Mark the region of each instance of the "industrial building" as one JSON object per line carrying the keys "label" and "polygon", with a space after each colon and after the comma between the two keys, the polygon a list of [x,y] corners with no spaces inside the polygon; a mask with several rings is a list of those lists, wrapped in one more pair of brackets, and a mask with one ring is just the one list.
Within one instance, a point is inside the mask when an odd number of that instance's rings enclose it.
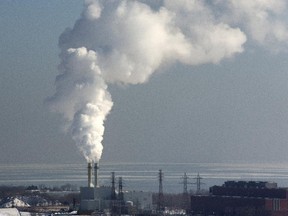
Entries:
{"label": "industrial building", "polygon": [[135,205],[139,209],[146,211],[148,211],[152,209],[153,208],[152,203],[152,192],[134,191],[127,191],[125,192],[124,193],[124,199],[126,203],[132,202],[131,204]]}
{"label": "industrial building", "polygon": [[276,183],[248,181],[227,181],[221,186],[214,186],[210,188],[210,194],[205,196],[197,195],[191,196],[191,214],[203,216],[209,215],[222,216],[245,216],[249,215],[254,216],[288,216],[288,190],[285,188],[278,188]]}
{"label": "industrial building", "polygon": [[94,181],[92,181],[93,171],[93,164],[88,162],[88,186],[80,188],[80,204],[79,211],[80,213],[103,212],[107,211],[118,214],[125,213],[123,214],[142,212],[152,211],[152,192],[132,191],[122,191],[122,177],[119,178],[119,183],[118,190],[116,190],[115,181],[115,174],[116,173],[112,172],[111,182],[111,186],[99,186],[98,181],[98,172],[99,168],[98,163],[94,163]]}

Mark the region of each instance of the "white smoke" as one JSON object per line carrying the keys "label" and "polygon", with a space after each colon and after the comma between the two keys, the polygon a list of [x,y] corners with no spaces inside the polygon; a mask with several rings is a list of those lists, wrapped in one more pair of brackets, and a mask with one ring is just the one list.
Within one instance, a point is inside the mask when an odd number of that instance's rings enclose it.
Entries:
{"label": "white smoke", "polygon": [[243,27],[243,29],[252,40],[256,41],[259,45],[277,50],[286,50],[288,43],[288,23],[287,8],[288,4],[287,0],[240,0],[217,0],[215,4],[222,5],[225,9],[222,15],[225,21],[233,25],[239,25]]}
{"label": "white smoke", "polygon": [[56,94],[49,99],[49,103],[52,109],[63,114],[67,121],[69,130],[77,145],[88,161],[98,161],[102,153],[102,142],[104,131],[104,122],[113,105],[107,86],[109,83],[136,84],[147,82],[151,76],[164,64],[176,62],[192,65],[207,63],[219,63],[222,59],[231,57],[238,53],[243,52],[243,45],[246,41],[246,35],[238,28],[233,27],[216,18],[211,8],[201,0],[158,1],[152,6],[144,1],[124,0],[88,0],[85,4],[81,17],[75,24],[72,29],[66,29],[59,39],[59,46],[61,50],[61,63],[59,67],[60,74],[56,79]]}
{"label": "white smoke", "polygon": [[110,94],[107,90],[107,85],[103,79],[99,68],[97,65],[97,57],[95,51],[87,51],[86,47],[76,49],[70,48],[64,53],[62,53],[62,62],[59,68],[61,74],[56,79],[56,94],[48,100],[49,104],[53,110],[62,113],[68,122],[68,129],[70,132],[78,147],[83,154],[87,161],[98,161],[101,156],[103,147],[102,142],[104,131],[104,122],[113,105]]}

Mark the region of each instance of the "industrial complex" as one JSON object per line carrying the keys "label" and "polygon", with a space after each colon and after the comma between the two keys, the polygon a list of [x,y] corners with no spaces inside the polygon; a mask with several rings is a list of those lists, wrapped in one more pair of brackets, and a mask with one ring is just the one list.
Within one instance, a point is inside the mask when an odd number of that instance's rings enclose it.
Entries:
{"label": "industrial complex", "polygon": [[[276,183],[272,182],[256,181],[227,181],[221,186],[213,186],[204,194],[200,189],[202,177],[198,174],[196,178],[196,182],[197,190],[192,194],[187,190],[188,178],[186,173],[184,173],[183,182],[183,193],[178,198],[181,204],[177,205],[174,197],[175,207],[174,211],[167,211],[168,207],[167,194],[163,194],[163,187],[162,183],[163,175],[162,170],[159,170],[158,179],[159,177],[159,192],[155,193],[139,191],[123,191],[122,179],[120,176],[116,186],[115,173],[111,172],[111,186],[102,186],[98,185],[98,164],[94,163],[94,170],[92,163],[88,163],[88,186],[80,188],[80,199],[79,214],[86,214],[94,212],[106,214],[119,215],[181,215],[204,216],[288,216],[288,188],[279,188]],[[175,209],[182,209],[182,211],[175,211]],[[94,181],[91,180],[94,175]]]}
{"label": "industrial complex", "polygon": [[[121,214],[135,214],[137,210],[137,212],[152,212],[153,207],[152,198],[152,192],[134,191],[123,191],[122,180],[121,176],[116,187],[115,173],[113,171],[111,174],[111,186],[102,186],[98,185],[98,170],[99,168],[98,163],[94,163],[94,168],[92,163],[88,163],[88,182],[87,187],[80,187],[80,200],[79,213],[86,214],[84,213],[99,212],[105,212]],[[91,180],[93,175],[94,177],[94,181]],[[92,174],[94,170],[94,175]]]}
{"label": "industrial complex", "polygon": [[[188,181],[188,176],[185,172],[180,183],[183,184],[183,192],[175,194],[167,192],[163,193],[163,173],[160,169],[158,174],[159,188],[158,192],[152,192],[132,190],[123,190],[123,182],[122,177],[116,177],[115,172],[111,172],[111,181],[109,186],[100,185],[101,179],[98,174],[99,168],[99,163],[87,163],[87,182],[86,186],[78,188],[68,193],[69,189],[64,189],[58,192],[40,189],[35,186],[29,186],[20,193],[19,189],[14,194],[2,186],[0,201],[0,212],[17,212],[17,209],[21,214],[28,212],[34,215],[53,215],[57,214],[66,215],[136,215],[179,215],[202,216],[288,216],[288,188],[278,187],[277,183],[264,181],[226,181],[221,186],[215,185],[205,190],[201,189],[202,182],[202,178],[198,172],[193,183]],[[195,184],[196,187],[194,191],[188,191],[187,184]],[[6,194],[6,198],[2,195]],[[52,194],[54,199],[50,196]]]}

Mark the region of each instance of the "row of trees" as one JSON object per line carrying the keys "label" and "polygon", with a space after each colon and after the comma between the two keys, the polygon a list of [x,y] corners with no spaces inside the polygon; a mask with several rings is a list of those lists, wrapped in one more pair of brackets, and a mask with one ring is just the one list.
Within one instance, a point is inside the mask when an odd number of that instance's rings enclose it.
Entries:
{"label": "row of trees", "polygon": [[32,190],[37,191],[35,190],[44,191],[79,191],[79,187],[77,185],[73,185],[73,184],[68,183],[60,186],[49,186],[42,184],[38,186],[32,185],[31,185],[27,187],[26,186],[26,190]]}

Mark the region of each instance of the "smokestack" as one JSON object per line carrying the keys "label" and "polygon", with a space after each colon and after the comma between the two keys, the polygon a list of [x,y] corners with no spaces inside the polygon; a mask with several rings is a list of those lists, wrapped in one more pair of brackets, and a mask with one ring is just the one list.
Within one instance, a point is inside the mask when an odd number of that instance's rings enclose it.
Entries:
{"label": "smokestack", "polygon": [[95,163],[94,168],[94,186],[95,188],[98,187],[98,170],[99,168],[97,163]]}
{"label": "smokestack", "polygon": [[88,187],[92,187],[92,164],[90,161],[88,164]]}

